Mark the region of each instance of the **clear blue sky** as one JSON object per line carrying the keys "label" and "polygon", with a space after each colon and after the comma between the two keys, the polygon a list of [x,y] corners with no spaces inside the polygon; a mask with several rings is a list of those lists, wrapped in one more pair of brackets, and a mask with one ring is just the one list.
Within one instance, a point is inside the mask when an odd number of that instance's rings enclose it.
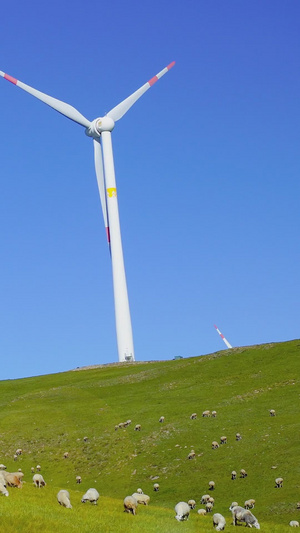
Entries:
{"label": "clear blue sky", "polygon": [[[299,338],[299,280],[300,70],[300,0],[279,1],[275,0],[201,0],[57,1],[45,2],[10,0],[2,10],[0,25],[0,69],[36,88],[73,105],[90,120],[104,114],[175,59],[177,65],[148,91],[115,127],[113,141],[123,244],[137,360],[168,359],[176,355],[195,356],[226,348],[213,327],[215,323],[233,346],[248,345]],[[79,366],[117,361],[111,269],[94,169],[92,143],[81,128],[0,77],[1,194],[0,199],[0,328],[1,380],[67,370]]]}

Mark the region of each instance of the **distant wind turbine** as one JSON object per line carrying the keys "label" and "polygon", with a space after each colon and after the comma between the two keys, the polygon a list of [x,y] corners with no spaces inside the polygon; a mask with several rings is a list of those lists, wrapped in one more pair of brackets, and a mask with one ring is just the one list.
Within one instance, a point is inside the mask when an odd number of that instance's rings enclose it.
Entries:
{"label": "distant wind turbine", "polygon": [[73,121],[84,127],[87,135],[93,139],[95,167],[103,214],[108,243],[111,253],[115,311],[116,327],[119,361],[135,361],[131,320],[124,263],[120,227],[117,194],[111,136],[112,131],[117,121],[123,117],[126,113],[140,97],[174,66],[175,62],[172,62],[155,76],[111,110],[103,117],[97,118],[91,122],[72,106],[37,90],[1,71],[0,75],[7,80],[16,85]]}
{"label": "distant wind turbine", "polygon": [[228,348],[232,348],[232,346],[231,345],[220,331],[216,325],[214,325],[215,328],[222,339],[227,347]]}

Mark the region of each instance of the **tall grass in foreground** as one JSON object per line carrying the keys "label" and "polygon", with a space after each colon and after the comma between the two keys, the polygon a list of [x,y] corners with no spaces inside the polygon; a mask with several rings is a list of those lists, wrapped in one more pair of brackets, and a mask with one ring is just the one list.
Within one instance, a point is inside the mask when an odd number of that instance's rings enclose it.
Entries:
{"label": "tall grass in foreground", "polygon": [[[242,505],[246,499],[253,498],[257,501],[253,512],[260,522],[262,531],[279,533],[289,530],[289,520],[300,520],[300,510],[296,510],[296,502],[300,501],[299,428],[299,369],[300,341],[285,343],[228,350],[208,356],[171,361],[106,366],[99,368],[19,380],[0,382],[1,425],[0,430],[0,459],[11,472],[22,467],[26,482],[21,490],[9,488],[9,498],[0,497],[0,516],[6,532],[109,532],[143,531],[164,533],[180,531],[212,531],[212,516],[201,517],[197,515],[201,496],[208,492],[208,482],[213,479],[216,483],[214,512],[221,512],[227,520],[226,530],[234,532],[228,507],[234,499]],[[149,507],[139,506],[136,517],[123,513],[123,498],[136,491],[139,486],[152,498]],[[187,523],[176,523],[174,509],[175,503],[194,498],[198,504]],[[47,487],[40,489],[33,488],[30,468],[41,464]],[[82,495],[91,486],[101,492],[98,506],[80,503]],[[73,510],[64,509],[57,504],[56,495],[61,488],[69,489]],[[211,441],[220,439],[222,435],[227,435],[228,443],[215,450],[211,450]],[[248,478],[231,481],[230,472],[247,469]],[[217,418],[201,418],[204,409],[217,410]],[[115,425],[129,419],[133,422],[128,428],[115,430]],[[283,489],[274,489],[275,477],[284,477]],[[14,463],[13,456],[19,446],[24,453]],[[197,454],[194,460],[186,459],[192,447]],[[153,492],[153,481],[160,482],[160,492]],[[82,475],[82,485],[76,485],[75,475]],[[198,420],[189,420],[192,412],[198,412]],[[141,432],[134,431],[134,424],[142,424]],[[236,431],[242,434],[242,441],[235,441]],[[272,408],[276,410],[276,416],[271,418],[268,411]],[[160,415],[165,415],[165,424],[158,423]],[[62,458],[65,451],[69,451],[69,459]]]}

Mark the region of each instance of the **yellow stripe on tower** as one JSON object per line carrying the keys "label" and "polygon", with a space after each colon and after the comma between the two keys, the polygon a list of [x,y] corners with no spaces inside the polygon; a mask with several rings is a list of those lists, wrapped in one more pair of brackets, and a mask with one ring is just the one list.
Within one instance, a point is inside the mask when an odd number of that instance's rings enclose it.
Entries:
{"label": "yellow stripe on tower", "polygon": [[108,187],[107,192],[108,197],[115,197],[117,196],[117,192],[116,188],[109,188]]}

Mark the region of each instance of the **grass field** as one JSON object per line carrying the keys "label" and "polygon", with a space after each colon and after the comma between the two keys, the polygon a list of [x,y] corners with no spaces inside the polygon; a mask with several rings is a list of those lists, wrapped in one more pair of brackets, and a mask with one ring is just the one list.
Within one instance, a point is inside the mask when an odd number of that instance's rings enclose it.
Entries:
{"label": "grass field", "polygon": [[[180,531],[212,531],[212,516],[200,517],[197,513],[202,495],[208,492],[208,482],[212,479],[216,483],[214,512],[221,512],[227,520],[226,530],[235,532],[228,507],[234,500],[243,506],[245,499],[254,498],[257,503],[253,512],[260,522],[262,532],[278,532],[290,531],[289,520],[300,520],[300,510],[295,509],[300,496],[299,431],[300,427],[299,402],[300,340],[290,342],[232,349],[206,356],[170,361],[110,365],[38,377],[0,382],[0,460],[11,472],[21,468],[26,482],[21,490],[9,488],[9,497],[0,496],[1,521],[8,532],[109,532],[143,531],[165,533]],[[136,517],[123,512],[123,498],[136,491],[139,486],[152,498],[149,507],[139,505]],[[174,504],[194,498],[198,504],[186,523],[178,523],[175,519]],[[37,490],[32,483],[31,466],[41,465],[47,487]],[[98,506],[80,503],[82,495],[89,487],[96,487],[100,494]],[[56,501],[56,494],[61,488],[69,490],[73,509],[61,508]],[[231,480],[231,470],[239,472],[242,467],[248,472],[248,478]],[[211,450],[211,441],[220,441],[221,435],[227,435],[228,443],[215,450]],[[217,411],[217,418],[202,418],[201,413],[207,409]],[[132,419],[132,424],[125,429],[115,430],[115,424]],[[275,489],[275,477],[284,477],[283,489]],[[23,448],[23,454],[14,462],[13,457],[17,448]],[[197,453],[194,460],[186,459],[192,448]],[[160,482],[160,492],[153,492],[154,481]],[[76,475],[82,475],[82,485],[76,485]],[[242,433],[242,441],[235,441],[236,432]],[[192,412],[199,414],[197,420],[189,420]],[[141,432],[134,431],[135,424],[142,424]],[[276,417],[270,417],[269,409],[276,409]],[[162,425],[158,421],[163,414],[166,420]],[[67,450],[69,459],[62,458]]]}

